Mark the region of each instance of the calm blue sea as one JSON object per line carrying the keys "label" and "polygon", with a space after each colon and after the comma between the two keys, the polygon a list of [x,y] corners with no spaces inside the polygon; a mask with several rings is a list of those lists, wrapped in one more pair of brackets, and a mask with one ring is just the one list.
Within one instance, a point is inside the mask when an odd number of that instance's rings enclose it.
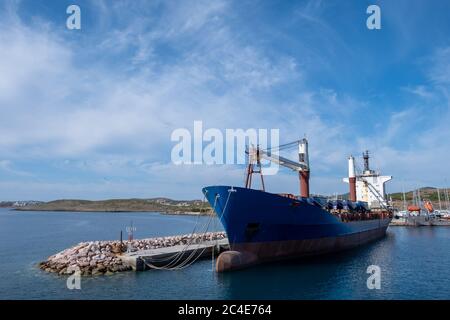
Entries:
{"label": "calm blue sea", "polygon": [[[166,271],[128,272],[107,276],[82,278],[81,290],[69,290],[66,286],[66,277],[45,273],[37,268],[36,264],[48,256],[82,241],[118,239],[120,230],[124,230],[131,220],[137,228],[135,236],[139,238],[190,233],[197,222],[197,217],[185,216],[168,216],[155,213],[90,213],[20,212],[0,209],[0,299],[450,299],[450,227],[420,228],[390,227],[386,238],[370,245],[341,254],[318,258],[266,265],[232,273],[218,274],[212,271],[212,260],[203,260],[186,269],[178,271]],[[378,265],[381,269],[381,290],[368,290],[366,283],[368,275],[366,271],[369,265]],[[202,217],[199,222],[205,222],[206,217]]]}

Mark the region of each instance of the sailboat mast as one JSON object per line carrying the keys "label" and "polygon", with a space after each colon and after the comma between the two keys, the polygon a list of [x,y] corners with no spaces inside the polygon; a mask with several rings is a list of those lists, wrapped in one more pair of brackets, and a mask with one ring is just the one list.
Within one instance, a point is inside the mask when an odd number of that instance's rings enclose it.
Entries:
{"label": "sailboat mast", "polygon": [[447,210],[450,210],[449,198],[448,189],[449,188],[445,188],[445,195],[447,207]]}
{"label": "sailboat mast", "polygon": [[403,209],[405,210],[407,209],[406,202],[406,197],[403,183],[402,185],[403,201]]}
{"label": "sailboat mast", "polygon": [[441,200],[440,195],[440,190],[441,189],[437,188],[437,192],[439,205],[439,209],[442,210]]}

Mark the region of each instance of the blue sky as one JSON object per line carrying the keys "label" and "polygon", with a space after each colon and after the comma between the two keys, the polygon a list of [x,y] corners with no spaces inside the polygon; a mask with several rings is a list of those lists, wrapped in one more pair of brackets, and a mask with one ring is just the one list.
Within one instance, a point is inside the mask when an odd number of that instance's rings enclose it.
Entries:
{"label": "blue sky", "polygon": [[[448,160],[450,156],[450,3],[446,1],[225,1],[121,1],[62,1],[2,1],[0,6],[0,200],[27,199],[85,198],[90,199],[167,196],[179,199],[201,198],[201,186],[213,184],[243,185],[243,170],[236,166],[174,166],[170,160],[172,130],[179,128],[192,128],[194,120],[202,120],[206,128],[279,128],[281,141],[287,142],[306,136],[310,140],[312,192],[326,194],[347,191],[341,179],[346,173],[346,159],[349,154],[360,155],[365,148],[371,150],[373,168],[395,177],[388,187],[388,192],[425,185],[442,186],[449,185]],[[267,180],[269,191],[298,193],[298,182],[295,175],[284,170]],[[82,30],[66,30],[66,7],[71,4],[80,5],[82,17]],[[368,30],[366,9],[372,3],[381,7],[381,30]]]}

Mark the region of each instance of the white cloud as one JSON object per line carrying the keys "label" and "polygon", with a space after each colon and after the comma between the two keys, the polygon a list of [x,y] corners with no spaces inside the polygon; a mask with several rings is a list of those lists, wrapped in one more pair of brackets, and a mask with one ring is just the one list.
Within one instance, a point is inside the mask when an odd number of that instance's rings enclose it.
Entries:
{"label": "white cloud", "polygon": [[5,174],[17,176],[28,177],[32,176],[33,175],[29,172],[17,169],[12,161],[8,160],[0,160],[0,172],[4,172],[2,173]]}
{"label": "white cloud", "polygon": [[435,94],[426,87],[428,86],[422,85],[419,85],[415,86],[407,86],[402,89],[420,98],[427,99],[429,99],[435,97]]}
{"label": "white cloud", "polygon": [[444,47],[437,50],[431,58],[430,61],[432,65],[430,69],[429,75],[430,79],[434,84],[446,86],[450,85],[450,46],[448,47]]}

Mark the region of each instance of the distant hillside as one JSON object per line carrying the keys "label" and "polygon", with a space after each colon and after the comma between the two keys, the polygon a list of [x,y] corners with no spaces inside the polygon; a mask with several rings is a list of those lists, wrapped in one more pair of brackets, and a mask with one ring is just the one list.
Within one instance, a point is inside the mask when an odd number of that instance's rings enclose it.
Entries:
{"label": "distant hillside", "polygon": [[4,208],[13,207],[14,202],[12,201],[1,201],[0,204],[0,208]]}
{"label": "distant hillside", "polygon": [[[438,197],[437,188],[431,187],[424,187],[419,189],[420,191],[420,195],[421,199],[424,199],[432,201],[438,201]],[[403,201],[403,195],[402,191],[397,193],[392,193],[388,195],[394,200],[399,200]],[[413,198],[413,191],[407,191],[409,192],[405,192],[405,197],[407,201],[411,201]],[[441,201],[444,201],[446,196],[445,195],[445,189],[440,189],[440,195]]]}
{"label": "distant hillside", "polygon": [[15,210],[26,211],[65,211],[88,212],[160,212],[170,214],[209,214],[211,209],[208,203],[204,203],[199,200],[192,200],[186,201],[178,200],[174,200],[166,198],[154,198],[152,199],[116,199],[95,201],[83,200],[72,200],[68,199],[45,202],[27,206],[15,207]]}

